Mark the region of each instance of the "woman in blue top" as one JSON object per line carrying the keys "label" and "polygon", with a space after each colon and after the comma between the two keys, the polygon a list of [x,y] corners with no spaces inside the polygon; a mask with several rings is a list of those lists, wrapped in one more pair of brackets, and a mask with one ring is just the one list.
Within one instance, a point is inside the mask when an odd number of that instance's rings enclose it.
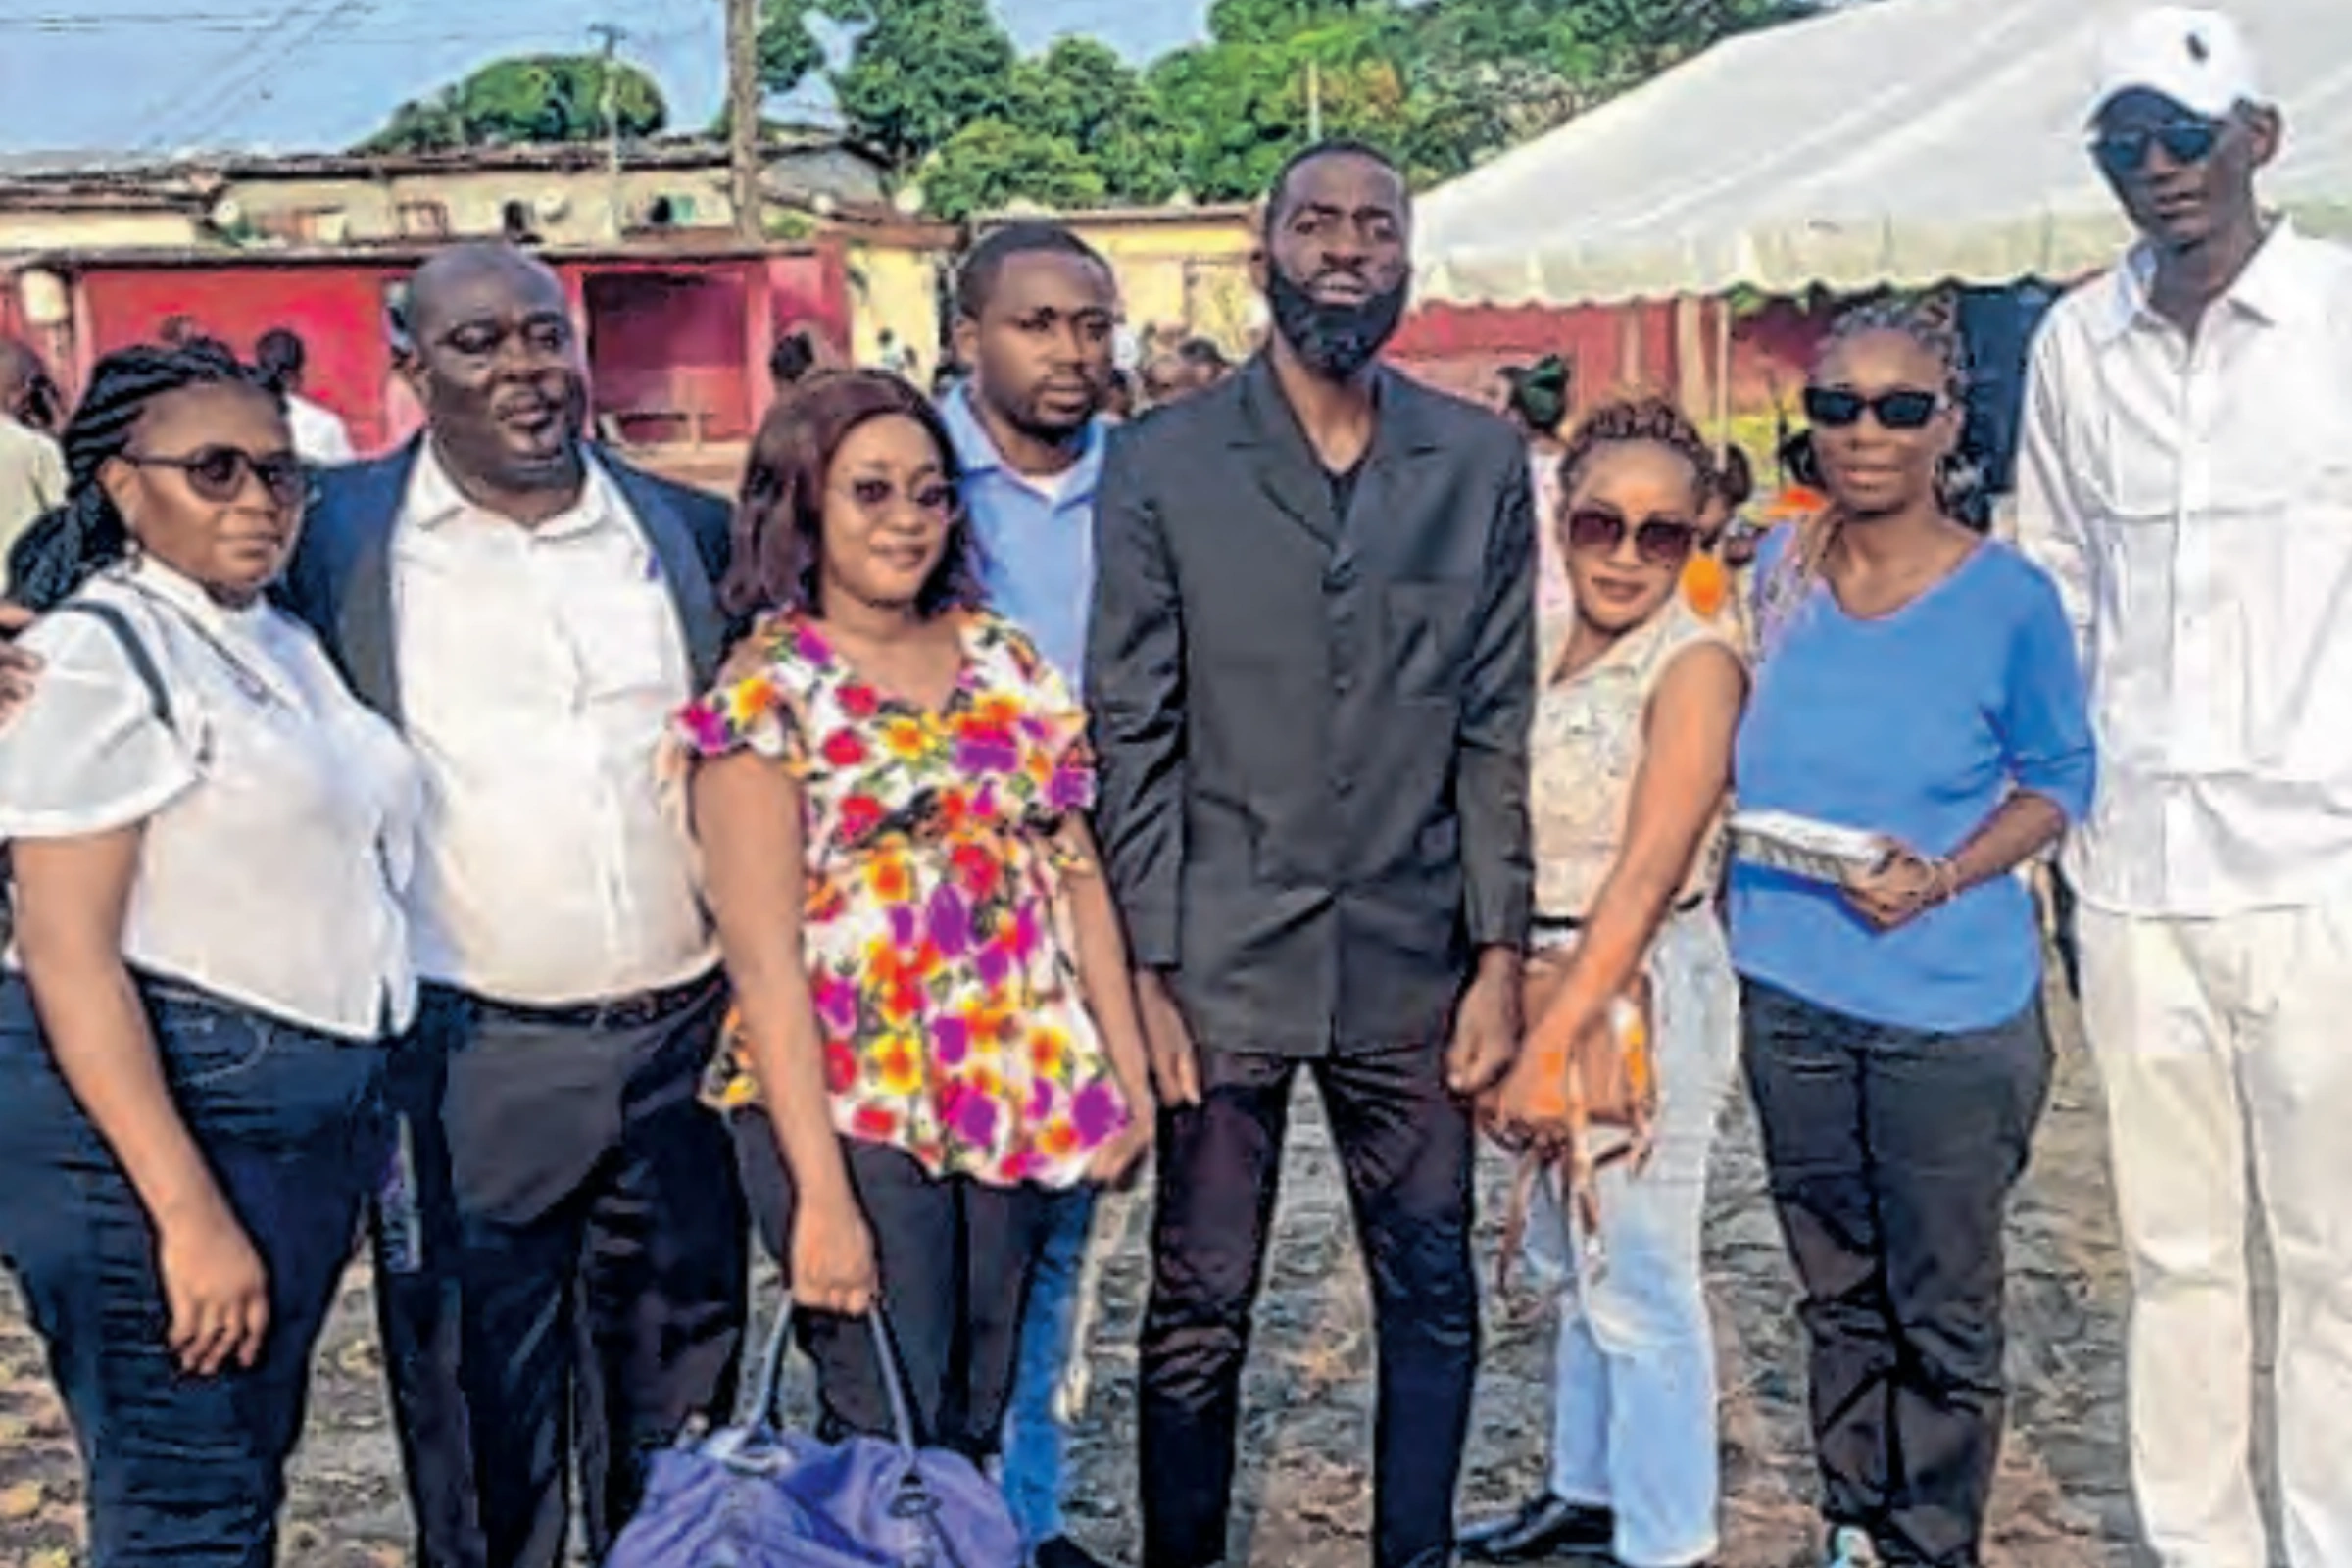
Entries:
{"label": "woman in blue top", "polygon": [[2019,870],[2086,810],[2093,785],[2092,743],[2072,637],[2054,588],[2033,564],[1953,519],[1945,482],[1962,420],[1958,345],[1937,319],[1915,311],[1874,307],[1839,323],[1805,397],[1830,504],[1818,521],[1772,540],[1759,565],[1760,666],[1738,745],[1735,787],[1742,809],[1785,811],[1883,836],[1890,853],[1875,871],[1838,886],[1740,862],[1730,883],[1735,963],[1742,978],[1746,1070],[1762,1121],[1776,1205],[1806,1295],[1811,1396],[1833,1566],[1893,1563],[1974,1568],[2004,1413],[2001,1222],[2048,1090],[2050,1051],[2040,1007],[2039,924]]}

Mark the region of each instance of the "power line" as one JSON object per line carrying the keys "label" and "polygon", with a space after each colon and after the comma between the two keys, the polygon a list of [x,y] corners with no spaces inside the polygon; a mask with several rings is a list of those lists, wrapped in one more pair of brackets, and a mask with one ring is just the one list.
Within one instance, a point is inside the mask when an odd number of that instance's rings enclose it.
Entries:
{"label": "power line", "polygon": [[[216,133],[248,110],[255,95],[267,96],[261,90],[266,79],[333,28],[372,11],[379,0],[335,0],[303,29],[287,37],[272,55],[265,45],[249,68],[233,77],[192,111],[196,121],[177,139],[193,145]],[[151,145],[160,145],[162,137],[151,139]]]}
{"label": "power line", "polygon": [[[203,74],[195,77],[192,84],[173,93],[167,93],[150,102],[133,122],[164,125],[197,99],[206,95],[215,83],[217,71],[235,69],[235,56],[207,61]],[[265,33],[281,30],[296,24],[317,0],[291,0],[288,4],[272,16],[261,30]],[[166,138],[150,136],[147,146],[160,146]]]}

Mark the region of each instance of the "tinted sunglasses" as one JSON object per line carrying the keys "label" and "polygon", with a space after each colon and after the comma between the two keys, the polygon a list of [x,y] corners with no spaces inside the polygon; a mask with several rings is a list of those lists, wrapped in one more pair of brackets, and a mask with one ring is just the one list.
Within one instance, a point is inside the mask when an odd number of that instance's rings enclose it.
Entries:
{"label": "tinted sunglasses", "polygon": [[[1677,567],[1688,560],[1694,548],[1699,530],[1694,523],[1653,518],[1631,529],[1638,557],[1647,565]],[[1572,551],[1615,554],[1629,532],[1627,521],[1613,513],[1596,510],[1577,510],[1566,517],[1567,542]]]}
{"label": "tinted sunglasses", "polygon": [[2100,135],[2091,142],[2092,154],[2106,174],[2119,179],[2137,174],[2145,166],[2151,149],[2161,145],[2171,163],[2183,167],[2201,164],[2211,156],[2225,128],[2220,121],[2183,117],[2153,125]]}
{"label": "tinted sunglasses", "polygon": [[257,457],[234,446],[211,445],[177,457],[124,453],[122,459],[134,466],[173,468],[184,474],[191,490],[203,500],[217,504],[232,503],[241,494],[248,472],[258,480],[271,502],[282,509],[305,504],[311,489],[309,477],[299,457],[289,452]]}
{"label": "tinted sunglasses", "polygon": [[1872,397],[1847,389],[1807,387],[1802,402],[1808,420],[1817,427],[1843,429],[1857,425],[1867,413],[1886,430],[1905,432],[1923,430],[1946,405],[1942,394],[1920,390],[1894,390]]}
{"label": "tinted sunglasses", "polygon": [[880,512],[902,496],[918,512],[933,515],[947,515],[956,512],[959,502],[958,489],[944,480],[927,482],[906,490],[888,480],[867,477],[851,480],[844,488],[848,496],[862,510],[870,514]]}

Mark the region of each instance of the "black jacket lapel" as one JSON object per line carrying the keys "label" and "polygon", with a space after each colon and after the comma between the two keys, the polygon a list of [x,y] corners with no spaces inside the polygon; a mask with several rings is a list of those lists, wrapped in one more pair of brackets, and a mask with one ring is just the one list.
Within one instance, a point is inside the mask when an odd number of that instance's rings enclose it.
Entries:
{"label": "black jacket lapel", "polygon": [[352,475],[328,517],[318,520],[331,526],[344,557],[333,578],[339,583],[333,629],[345,673],[358,698],[398,725],[401,719],[391,554],[416,458],[416,445]]}
{"label": "black jacket lapel", "polygon": [[645,530],[672,598],[699,690],[712,685],[728,647],[727,625],[717,604],[714,589],[691,525],[661,485],[621,463],[600,457]]}

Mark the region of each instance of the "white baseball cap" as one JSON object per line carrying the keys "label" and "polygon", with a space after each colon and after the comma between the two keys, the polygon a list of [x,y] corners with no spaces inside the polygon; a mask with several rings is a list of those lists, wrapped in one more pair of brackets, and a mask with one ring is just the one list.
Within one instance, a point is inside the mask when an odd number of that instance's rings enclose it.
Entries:
{"label": "white baseball cap", "polygon": [[2213,120],[2225,117],[2241,104],[2264,102],[2257,60],[2245,33],[2231,18],[2217,10],[2179,6],[2163,6],[2138,12],[2112,28],[2100,42],[2098,88],[2091,109],[2092,119],[2119,96],[2136,90],[2153,92]]}

